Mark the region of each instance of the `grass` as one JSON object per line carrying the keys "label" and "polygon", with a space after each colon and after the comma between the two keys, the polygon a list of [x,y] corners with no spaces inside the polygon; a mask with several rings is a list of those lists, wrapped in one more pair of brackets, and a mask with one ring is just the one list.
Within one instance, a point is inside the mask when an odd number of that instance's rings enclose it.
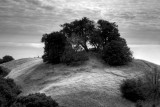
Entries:
{"label": "grass", "polygon": [[[60,64],[58,65],[54,65],[46,64],[42,62],[42,59],[28,59],[30,60],[23,59],[26,61],[21,60],[23,63],[16,62],[16,64],[13,62],[8,65],[7,64],[4,66],[9,66],[12,70],[8,76],[8,77],[13,78],[18,85],[21,85],[22,89],[22,95],[25,95],[31,93],[39,92],[43,92],[47,94],[47,95],[51,95],[53,99],[56,99],[60,104],[60,105],[68,107],[134,107],[134,104],[122,98],[119,90],[119,86],[124,79],[129,78],[133,78],[137,76],[141,76],[147,68],[146,64],[143,61],[139,60],[134,60],[134,62],[129,64],[130,65],[119,67],[111,67],[107,65],[105,65],[102,61],[92,57],[91,59],[84,64],[80,66],[76,67],[71,67],[64,65]],[[10,66],[13,65],[15,66]]]}

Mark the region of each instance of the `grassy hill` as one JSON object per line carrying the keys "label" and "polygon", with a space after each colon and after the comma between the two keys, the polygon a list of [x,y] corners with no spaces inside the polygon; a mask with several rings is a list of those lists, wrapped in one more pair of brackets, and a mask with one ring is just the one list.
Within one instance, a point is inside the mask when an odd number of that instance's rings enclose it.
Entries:
{"label": "grassy hill", "polygon": [[102,61],[96,58],[92,57],[89,61],[85,62],[82,66],[77,66],[72,67],[60,64],[58,65],[44,64],[41,58],[29,58],[17,60],[0,65],[12,70],[7,77],[14,79],[17,84],[21,86],[23,91],[21,95],[26,95],[30,93],[40,92],[49,95],[54,99],[61,105],[67,107],[134,107],[134,104],[122,98],[119,90],[119,86],[125,78],[131,78],[136,77],[142,75],[146,70],[151,69],[146,63],[153,67],[157,65],[141,60],[135,60],[128,65],[119,67],[111,67],[107,65]]}

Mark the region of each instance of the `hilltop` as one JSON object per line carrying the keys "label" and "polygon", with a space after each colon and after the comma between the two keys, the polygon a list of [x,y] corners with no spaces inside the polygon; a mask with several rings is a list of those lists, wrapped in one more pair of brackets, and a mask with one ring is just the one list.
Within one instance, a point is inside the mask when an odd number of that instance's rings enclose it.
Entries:
{"label": "hilltop", "polygon": [[50,95],[54,99],[61,105],[67,107],[134,107],[134,104],[122,98],[119,90],[119,86],[125,78],[133,78],[142,75],[146,70],[150,69],[147,64],[153,67],[158,65],[142,60],[135,60],[127,65],[118,67],[111,67],[105,64],[102,60],[92,57],[86,62],[82,65],[78,66],[68,66],[61,64],[54,65],[43,63],[42,58],[28,58],[17,60],[12,61],[1,65],[9,69],[10,73],[6,76],[14,79],[16,83],[22,87],[22,95],[26,95],[30,93],[35,93],[37,92],[46,93],[46,95]]}

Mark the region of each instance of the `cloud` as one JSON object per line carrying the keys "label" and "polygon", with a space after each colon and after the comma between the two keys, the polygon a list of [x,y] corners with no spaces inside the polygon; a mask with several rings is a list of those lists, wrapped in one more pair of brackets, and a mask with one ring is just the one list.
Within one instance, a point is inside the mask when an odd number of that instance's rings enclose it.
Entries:
{"label": "cloud", "polygon": [[[60,29],[59,25],[68,22],[72,21],[78,18],[81,18],[85,16],[91,19],[96,20],[102,18],[113,22],[117,22],[119,26],[120,32],[124,32],[121,34],[127,34],[123,36],[125,36],[129,41],[133,41],[139,38],[144,41],[154,35],[156,39],[151,39],[152,42],[156,41],[160,33],[158,30],[160,30],[160,1],[158,0],[101,0],[79,0],[81,1],[75,0],[0,0],[0,31],[1,35],[0,36],[7,37],[15,35],[24,36],[29,36],[28,41],[33,42],[32,39],[40,40],[42,33],[49,33]],[[150,31],[149,34],[144,33]],[[146,39],[144,37],[147,35]]]}
{"label": "cloud", "polygon": [[143,48],[154,47],[158,47],[159,49],[160,45],[156,44],[157,45],[153,44],[140,44],[142,45],[137,44],[139,45],[133,44],[127,46],[130,46],[128,47],[135,48]]}
{"label": "cloud", "polygon": [[7,42],[0,42],[0,47],[4,46],[9,47],[25,47],[38,48],[43,48],[45,46],[41,43],[21,43]]}

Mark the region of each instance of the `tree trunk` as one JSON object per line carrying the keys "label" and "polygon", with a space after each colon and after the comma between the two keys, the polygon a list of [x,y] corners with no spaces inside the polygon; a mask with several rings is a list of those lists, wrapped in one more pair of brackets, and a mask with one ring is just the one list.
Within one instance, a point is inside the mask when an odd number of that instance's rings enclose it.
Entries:
{"label": "tree trunk", "polygon": [[82,47],[86,50],[84,51],[89,52],[89,50],[87,46],[88,45],[82,45]]}

